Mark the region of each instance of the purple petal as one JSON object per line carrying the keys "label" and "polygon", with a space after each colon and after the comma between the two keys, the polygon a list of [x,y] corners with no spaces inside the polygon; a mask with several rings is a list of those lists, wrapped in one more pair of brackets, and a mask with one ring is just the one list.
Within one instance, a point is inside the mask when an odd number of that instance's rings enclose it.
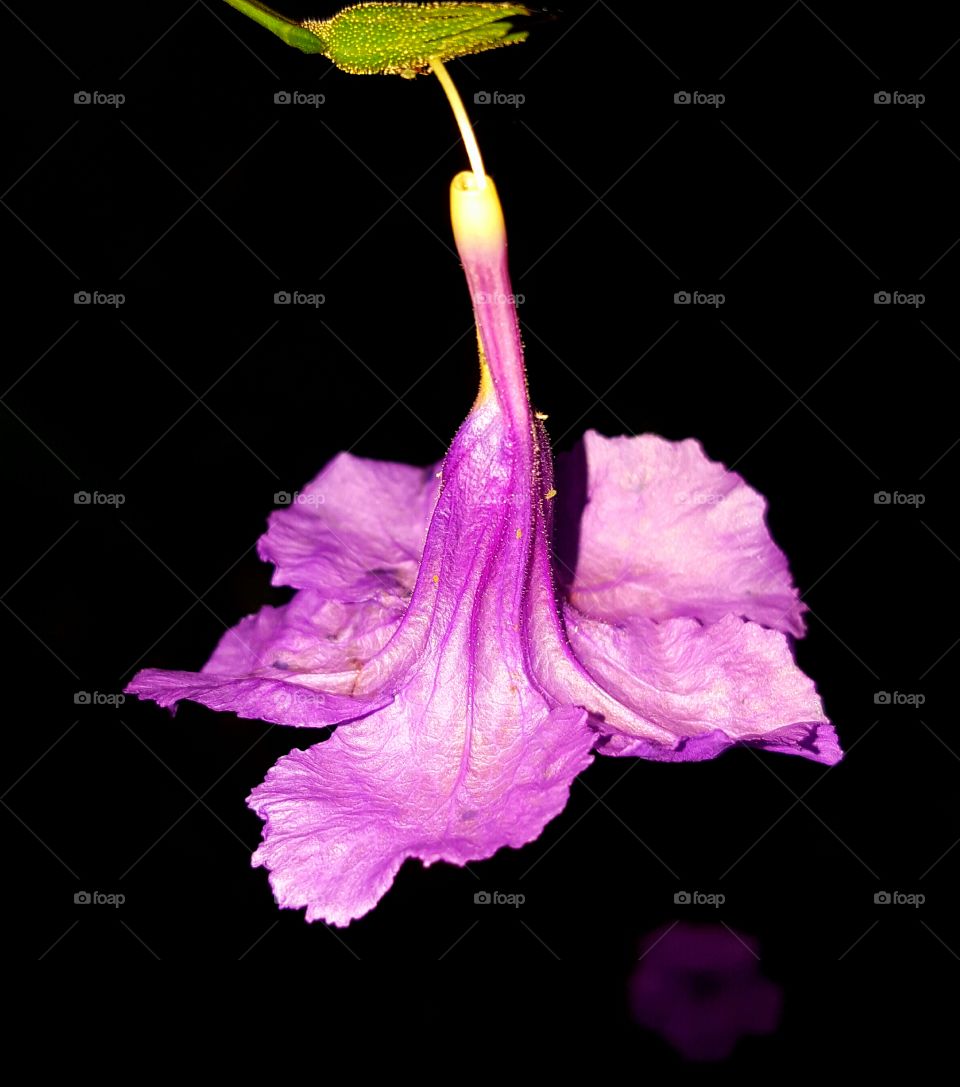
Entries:
{"label": "purple petal", "polygon": [[766,503],[740,476],[707,459],[699,443],[689,440],[674,443],[653,435],[607,438],[592,431],[586,433],[581,447],[558,462],[558,517],[567,523],[560,537],[561,576],[567,580],[571,602],[586,615],[611,620],[641,615],[655,620],[686,616],[712,623],[732,613],[801,637],[804,631],[803,606],[793,588],[785,556],[771,539],[764,520]]}
{"label": "purple petal", "polygon": [[384,592],[376,599],[362,600],[348,604],[328,599],[318,591],[302,590],[288,604],[278,608],[268,607],[245,619],[225,634],[203,670],[205,674],[237,675],[266,673],[295,680],[299,677],[354,672],[388,644],[406,609],[407,599]]}
{"label": "purple petal", "polygon": [[307,909],[306,918],[343,926],[371,910],[387,890],[406,857],[419,858],[426,866],[440,860],[459,865],[488,857],[505,845],[517,848],[536,838],[546,823],[564,808],[573,778],[590,763],[591,736],[584,712],[571,709],[541,710],[507,719],[490,704],[467,716],[454,713],[460,692],[439,692],[425,710],[415,695],[403,694],[393,706],[348,729],[338,730],[328,741],[281,758],[247,802],[266,822],[263,841],[252,861],[269,869],[275,897],[282,907]]}
{"label": "purple petal", "polygon": [[241,677],[227,678],[199,673],[150,669],[140,672],[125,690],[155,701],[158,705],[175,707],[178,702],[187,699],[200,703],[214,710],[234,712],[237,716],[292,726],[319,727],[351,720],[371,713],[389,704],[392,696],[384,692],[362,699],[310,688],[276,679]]}
{"label": "purple petal", "polygon": [[417,468],[402,464],[362,459],[343,452],[332,460],[305,489],[297,494],[290,506],[272,513],[267,533],[257,543],[260,557],[276,565],[272,584],[314,589],[333,599],[353,600],[386,591],[401,594],[412,590],[426,529],[439,489],[436,467]]}
{"label": "purple petal", "polygon": [[[826,717],[813,682],[795,665],[787,636],[730,615],[707,627],[692,619],[674,619],[659,623],[639,617],[614,625],[587,618],[568,605],[564,616],[572,650],[589,675],[609,694],[638,717],[635,723],[622,716],[602,722],[598,727],[611,738],[601,749],[605,754],[635,755],[669,762],[711,758],[735,743],[745,743],[833,764],[841,755],[834,731]],[[675,734],[674,745],[663,744],[663,730]]]}
{"label": "purple petal", "polygon": [[174,706],[180,700],[191,699],[214,709],[285,725],[319,727],[361,717],[389,704],[393,692],[378,690],[358,691],[358,678],[363,666],[386,646],[404,614],[407,601],[383,592],[380,599],[346,605],[305,589],[283,608],[265,607],[226,633],[201,673],[147,669],[137,674],[126,690],[165,706]]}

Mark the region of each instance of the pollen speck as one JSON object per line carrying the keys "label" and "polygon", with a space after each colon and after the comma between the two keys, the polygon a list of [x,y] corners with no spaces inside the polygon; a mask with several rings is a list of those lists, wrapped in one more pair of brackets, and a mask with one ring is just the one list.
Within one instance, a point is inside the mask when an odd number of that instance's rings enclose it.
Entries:
{"label": "pollen speck", "polygon": [[522,538],[522,530],[518,528],[516,531],[516,538],[518,539]]}
{"label": "pollen speck", "polygon": [[551,489],[544,496],[546,500],[550,500],[554,498],[558,493],[555,489]]}
{"label": "pollen speck", "polygon": [[432,579],[434,584],[437,585],[439,582],[439,576],[436,574],[434,574]]}
{"label": "pollen speck", "polygon": [[535,412],[535,417],[537,420],[544,421],[548,420],[549,416],[547,414],[540,412]]}

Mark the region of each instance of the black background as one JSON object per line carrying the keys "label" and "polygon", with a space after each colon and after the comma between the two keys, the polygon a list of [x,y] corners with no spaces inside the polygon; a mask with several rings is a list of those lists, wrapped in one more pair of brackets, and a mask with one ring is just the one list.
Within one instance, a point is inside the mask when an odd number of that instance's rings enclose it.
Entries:
{"label": "black background", "polygon": [[[184,703],[175,721],[151,704],[74,705],[76,691],[117,694],[137,666],[200,668],[225,627],[265,603],[286,600],[252,550],[278,491],[295,491],[338,451],[420,464],[439,459],[475,394],[476,364],[469,306],[446,218],[449,180],[466,162],[437,81],[352,77],[293,50],[215,0],[176,3],[44,11],[14,3],[0,14],[5,44],[2,243],[7,265],[2,466],[10,547],[2,619],[8,646],[4,831],[15,953],[34,960],[269,959],[481,963],[535,977],[553,960],[591,964],[590,1011],[647,1060],[673,1061],[664,1044],[630,1027],[624,993],[641,934],[678,918],[719,921],[760,938],[764,972],[786,988],[786,1016],[777,1037],[743,1043],[735,1059],[746,1066],[815,1048],[827,1035],[882,1051],[918,1034],[940,981],[955,976],[960,940],[955,923],[958,751],[952,684],[958,536],[950,477],[956,463],[957,271],[960,245],[957,17],[937,6],[760,5],[573,3],[523,45],[451,64],[505,205],[533,396],[561,450],[586,429],[693,437],[770,499],[769,522],[812,611],[797,659],[816,681],[849,756],[833,770],[799,759],[736,750],[706,764],[672,765],[597,759],[538,842],[464,870],[407,863],[376,911],[342,931],[275,908],[264,871],[248,867],[261,825],[243,801],[277,758],[310,738]],[[527,895],[520,911],[474,906],[480,887]],[[727,895],[719,911],[673,905],[683,888]],[[72,904],[82,889],[127,895],[120,910]],[[922,908],[874,905],[878,890],[926,894]],[[122,307],[74,305],[76,291],[123,292]],[[722,307],[674,305],[679,290],[724,293]],[[280,290],[324,294],[320,307],[274,305]],[[124,495],[123,507],[74,505],[75,491]],[[924,293],[923,306],[873,304],[881,290]],[[873,102],[878,90],[925,94],[921,107]],[[321,107],[274,104],[281,90],[325,95]],[[725,94],[721,107],[673,102],[682,90]],[[923,506],[874,504],[876,491],[924,495]],[[923,694],[922,706],[875,704],[877,691]],[[73,103],[76,91],[126,95],[122,106]],[[473,104],[478,91],[526,96],[521,105]],[[298,17],[331,13],[290,1],[283,10]]]}

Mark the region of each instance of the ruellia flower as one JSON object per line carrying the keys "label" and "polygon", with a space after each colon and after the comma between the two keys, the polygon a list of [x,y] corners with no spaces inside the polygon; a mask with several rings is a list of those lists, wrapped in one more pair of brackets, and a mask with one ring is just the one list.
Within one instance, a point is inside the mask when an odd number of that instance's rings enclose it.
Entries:
{"label": "ruellia flower", "polygon": [[[275,566],[274,583],[299,590],[288,605],[263,609],[227,633],[201,673],[142,670],[127,689],[167,707],[187,698],[216,709],[290,726],[339,726],[329,739],[282,758],[248,800],[267,824],[253,863],[267,867],[280,905],[306,908],[306,917],[344,925],[373,908],[408,857],[460,865],[533,840],[565,805],[572,780],[597,753],[671,761],[707,759],[738,743],[834,763],[841,754],[812,682],[794,664],[787,635],[803,633],[802,610],[783,557],[764,527],[764,502],[741,478],[709,460],[695,440],[673,443],[655,436],[605,438],[591,431],[554,471],[543,419],[531,409],[507,264],[504,225],[493,180],[465,171],[452,182],[452,218],[478,327],[481,380],[476,401],[441,464],[422,468],[339,455],[285,508],[273,513],[258,552]],[[553,541],[568,561],[558,572]]]}
{"label": "ruellia flower", "polygon": [[[424,468],[339,455],[286,508],[273,513],[258,552],[275,567],[274,583],[298,590],[287,606],[264,608],[228,631],[201,672],[142,670],[126,690],[168,707],[184,700],[291,727],[338,726],[329,738],[281,759],[247,801],[266,823],[253,863],[267,867],[280,906],[306,909],[306,918],[345,926],[377,904],[406,858],[462,865],[532,841],[565,806],[573,778],[599,754],[681,762],[711,758],[734,744],[747,744],[833,763],[841,754],[812,682],[794,664],[787,636],[803,634],[802,607],[782,555],[765,529],[763,500],[741,478],[709,460],[695,441],[672,443],[655,436],[609,439],[592,432],[554,469],[543,417],[531,408],[507,259],[503,212],[456,91],[439,55],[426,58],[450,98],[473,168],[453,179],[450,212],[479,333],[480,387],[475,403],[441,463]],[[437,40],[434,22],[447,6],[480,25],[516,10],[503,4],[360,5],[383,29],[403,9],[419,28],[401,44],[409,57]],[[232,2],[280,34],[284,18],[258,4]]]}
{"label": "ruellia flower", "polygon": [[717,1061],[729,1058],[741,1037],[773,1033],[780,1021],[783,999],[781,987],[761,974],[756,940],[723,925],[677,923],[647,936],[642,943],[640,962],[629,984],[629,1000],[634,1019],[640,1025],[659,1034],[684,1058],[691,1061]]}

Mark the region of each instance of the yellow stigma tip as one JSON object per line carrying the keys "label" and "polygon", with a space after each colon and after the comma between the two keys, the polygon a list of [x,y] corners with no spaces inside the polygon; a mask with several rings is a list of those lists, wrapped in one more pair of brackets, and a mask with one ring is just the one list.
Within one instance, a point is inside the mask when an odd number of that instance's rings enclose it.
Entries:
{"label": "yellow stigma tip", "polygon": [[544,496],[546,500],[550,500],[554,498],[558,493],[555,489],[551,489]]}
{"label": "yellow stigma tip", "polygon": [[505,243],[505,228],[502,210],[495,186],[489,175],[480,175],[464,170],[456,175],[451,185],[451,217],[456,242],[459,249],[473,251],[479,248],[497,249]]}
{"label": "yellow stigma tip", "polygon": [[535,412],[535,417],[537,420],[544,421],[548,420],[549,416],[547,414],[540,412]]}

